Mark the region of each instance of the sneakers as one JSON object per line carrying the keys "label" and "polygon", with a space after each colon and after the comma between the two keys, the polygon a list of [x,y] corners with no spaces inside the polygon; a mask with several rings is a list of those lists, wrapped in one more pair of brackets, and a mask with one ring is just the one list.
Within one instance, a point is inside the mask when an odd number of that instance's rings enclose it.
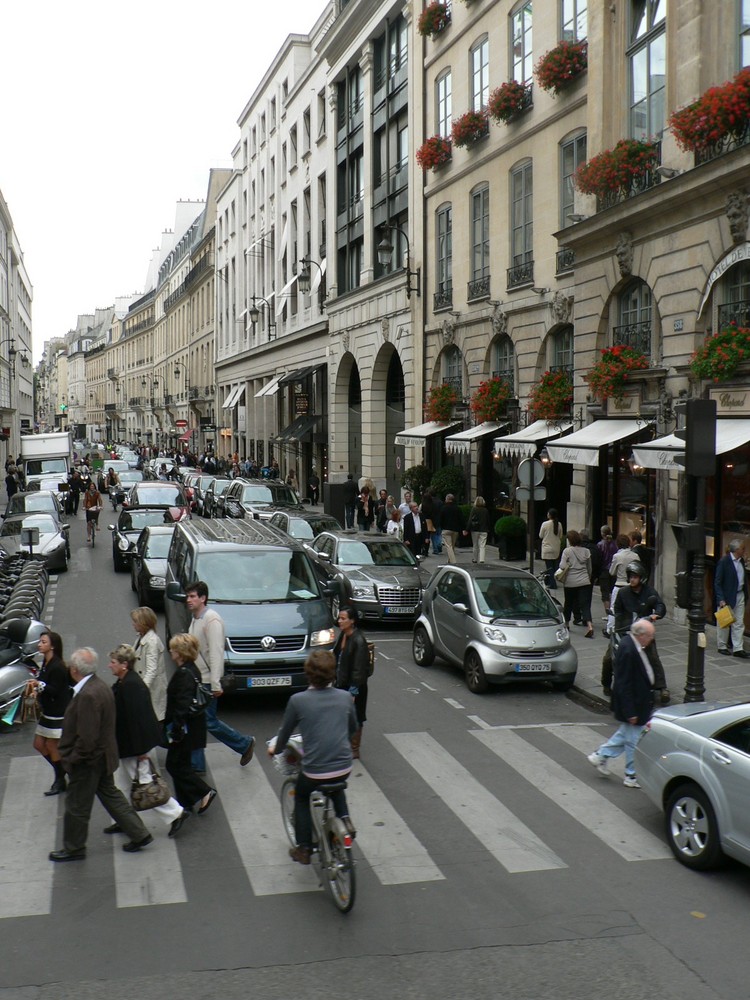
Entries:
{"label": "sneakers", "polygon": [[626,774],[623,781],[623,785],[628,788],[633,788],[640,789],[641,787],[637,780],[637,776],[633,775]]}
{"label": "sneakers", "polygon": [[587,756],[588,762],[597,769],[598,773],[603,776],[608,776],[610,772],[605,758],[601,757],[598,752],[594,752]]}

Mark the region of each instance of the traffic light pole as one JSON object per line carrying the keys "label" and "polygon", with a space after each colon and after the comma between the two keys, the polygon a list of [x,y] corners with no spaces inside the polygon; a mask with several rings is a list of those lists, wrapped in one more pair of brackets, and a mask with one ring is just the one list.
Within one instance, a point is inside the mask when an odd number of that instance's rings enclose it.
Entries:
{"label": "traffic light pole", "polygon": [[699,529],[696,533],[700,544],[694,547],[691,576],[690,605],[688,612],[688,655],[686,683],[684,697],[685,702],[697,702],[705,700],[705,657],[706,637],[705,630],[706,622],[704,598],[705,558],[705,542],[704,538],[706,481],[705,475],[693,476],[695,484],[695,521]]}

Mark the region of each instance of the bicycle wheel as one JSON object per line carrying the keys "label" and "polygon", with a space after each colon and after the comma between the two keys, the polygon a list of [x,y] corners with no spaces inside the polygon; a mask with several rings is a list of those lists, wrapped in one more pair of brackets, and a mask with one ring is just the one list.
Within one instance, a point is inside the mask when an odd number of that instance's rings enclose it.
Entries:
{"label": "bicycle wheel", "polygon": [[323,872],[325,884],[335,904],[340,911],[346,913],[350,912],[354,904],[356,895],[356,870],[351,848],[347,848],[335,832],[331,830],[328,834],[329,840],[329,856],[330,866]]}
{"label": "bicycle wheel", "polygon": [[295,826],[296,778],[290,777],[285,779],[280,792],[280,799],[282,816],[282,820],[286,834],[293,848],[297,846]]}

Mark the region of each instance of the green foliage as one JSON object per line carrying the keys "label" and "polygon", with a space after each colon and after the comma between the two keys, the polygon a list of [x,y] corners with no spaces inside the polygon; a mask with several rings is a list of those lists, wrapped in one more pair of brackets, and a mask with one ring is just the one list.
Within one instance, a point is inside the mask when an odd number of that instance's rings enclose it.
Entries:
{"label": "green foliage", "polygon": [[461,501],[464,497],[465,491],[465,476],[462,468],[457,466],[444,466],[432,476],[429,487],[433,494],[443,499],[450,493],[455,495],[457,502]]}
{"label": "green foliage", "polygon": [[510,538],[525,538],[527,530],[526,522],[518,516],[508,515],[498,519],[495,525],[494,530],[496,538],[503,536]]}
{"label": "green foliage", "polygon": [[405,489],[411,490],[416,501],[420,501],[423,493],[429,486],[432,474],[429,468],[424,463],[407,469],[402,475],[401,484]]}

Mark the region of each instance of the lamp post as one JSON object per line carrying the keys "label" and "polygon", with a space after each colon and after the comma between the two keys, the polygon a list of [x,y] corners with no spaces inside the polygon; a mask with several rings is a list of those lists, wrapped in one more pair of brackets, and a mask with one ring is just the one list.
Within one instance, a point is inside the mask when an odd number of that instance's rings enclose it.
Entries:
{"label": "lamp post", "polygon": [[[300,292],[305,295],[310,294],[312,285],[310,267],[312,265],[316,266],[319,270],[321,282],[324,274],[323,268],[319,263],[308,256],[304,257],[300,260],[301,269],[298,273],[297,277],[297,281]],[[321,311],[327,295],[321,297]]]}
{"label": "lamp post", "polygon": [[[254,328],[260,316],[260,310],[256,303],[259,302],[263,303],[267,307],[270,317],[271,307],[267,299],[263,297],[252,295],[252,303],[248,310],[248,315]],[[271,322],[269,318],[268,326],[269,328],[269,339],[275,339],[275,334],[272,338],[270,331],[276,329],[276,324]]]}
{"label": "lamp post", "polygon": [[[411,257],[408,237],[404,230],[394,224],[388,223],[380,226],[386,233],[377,248],[378,262],[385,268],[390,270],[393,254],[393,246],[386,235],[393,230],[403,237],[406,244],[406,254],[407,298],[411,297],[412,292],[416,292],[417,296],[421,297],[421,268],[411,271]],[[412,287],[412,278],[416,278],[416,285]]]}

